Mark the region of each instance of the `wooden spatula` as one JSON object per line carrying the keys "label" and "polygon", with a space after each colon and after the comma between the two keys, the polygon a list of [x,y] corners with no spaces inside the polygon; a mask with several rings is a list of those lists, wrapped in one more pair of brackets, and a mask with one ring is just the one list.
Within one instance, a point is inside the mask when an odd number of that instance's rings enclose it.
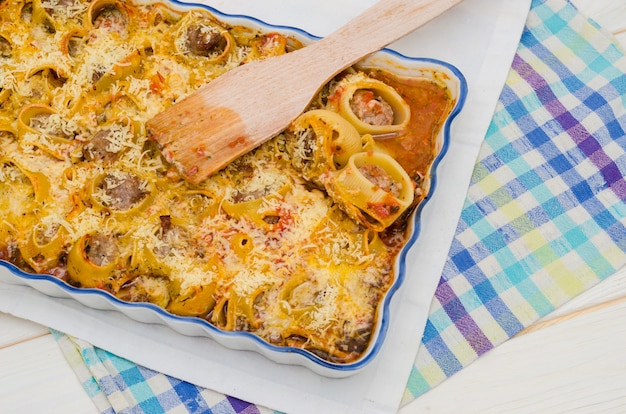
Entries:
{"label": "wooden spatula", "polygon": [[216,172],[241,155],[253,149],[282,131],[305,109],[321,87],[339,72],[423,25],[463,0],[382,0],[330,35],[308,46],[287,54],[243,65],[217,78],[147,122],[147,128],[151,137],[159,143],[162,152],[168,160],[176,164],[186,179],[192,182],[199,182]]}

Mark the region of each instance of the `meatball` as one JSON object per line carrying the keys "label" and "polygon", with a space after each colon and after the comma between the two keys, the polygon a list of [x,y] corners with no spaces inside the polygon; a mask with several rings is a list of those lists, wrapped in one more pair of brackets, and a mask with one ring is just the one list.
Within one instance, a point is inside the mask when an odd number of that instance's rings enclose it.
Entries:
{"label": "meatball", "polygon": [[66,120],[55,114],[49,113],[42,113],[36,115],[30,119],[29,126],[39,131],[44,134],[51,136],[67,139],[69,140],[74,139],[75,133],[69,130],[69,126]]}
{"label": "meatball", "polygon": [[379,166],[372,164],[366,164],[358,168],[365,178],[384,191],[392,194],[396,197],[400,197],[402,189],[402,184],[394,180],[389,173]]}
{"label": "meatball", "polygon": [[365,123],[372,125],[379,126],[392,125],[394,120],[394,113],[392,108],[386,101],[369,90],[359,90],[354,93],[350,104],[351,109],[355,115]]}
{"label": "meatball", "polygon": [[217,29],[212,27],[201,25],[195,25],[188,28],[186,35],[187,37],[187,49],[193,54],[207,57],[216,54],[222,54],[228,44],[225,37],[221,35]]}
{"label": "meatball", "polygon": [[123,211],[131,208],[145,198],[148,194],[144,187],[144,183],[137,176],[130,174],[107,174],[101,184],[101,187],[104,191],[105,205],[116,210]]}
{"label": "meatball", "polygon": [[113,161],[117,158],[119,151],[111,142],[110,139],[112,132],[109,130],[102,130],[97,132],[85,146],[83,153],[86,160],[91,161],[95,161],[100,160],[108,163]]}
{"label": "meatball", "polygon": [[98,266],[105,266],[113,262],[119,256],[119,250],[112,236],[98,233],[90,236],[86,251],[86,255],[89,261]]}

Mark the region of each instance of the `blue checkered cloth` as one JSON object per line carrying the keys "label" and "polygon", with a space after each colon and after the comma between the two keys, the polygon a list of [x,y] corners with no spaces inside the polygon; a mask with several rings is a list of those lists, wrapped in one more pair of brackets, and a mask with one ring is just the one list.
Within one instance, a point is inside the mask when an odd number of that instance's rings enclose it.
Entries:
{"label": "blue checkered cloth", "polygon": [[444,380],[567,301],[598,283],[624,265],[626,257],[626,183],[623,176],[626,171],[626,59],[612,37],[580,14],[570,3],[564,0],[535,1],[532,6],[514,61],[474,169],[463,210],[431,308],[421,347],[405,393],[404,403],[410,401]]}
{"label": "blue checkered cloth", "polygon": [[94,346],[87,342],[68,336],[57,331],[51,330],[64,355],[75,372],[84,389],[102,414],[172,414],[176,413],[211,414],[272,414],[277,412],[250,403],[203,388],[188,383],[145,368]]}
{"label": "blue checkered cloth", "polygon": [[[408,403],[567,301],[613,273],[626,262],[626,203],[626,135],[626,58],[610,35],[584,17],[566,0],[534,0],[517,53],[475,166],[465,203],[442,276],[433,300],[421,347],[406,388],[403,403]],[[58,343],[101,413],[270,413],[274,411],[186,383],[141,367],[77,339],[55,332]]]}

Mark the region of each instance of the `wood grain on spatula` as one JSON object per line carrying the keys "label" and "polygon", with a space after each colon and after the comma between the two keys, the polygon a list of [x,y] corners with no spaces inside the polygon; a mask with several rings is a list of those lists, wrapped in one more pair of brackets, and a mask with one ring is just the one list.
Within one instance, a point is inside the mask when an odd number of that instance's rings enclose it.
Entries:
{"label": "wood grain on spatula", "polygon": [[381,0],[332,34],[299,50],[262,61],[248,63],[226,73],[148,121],[147,126],[151,138],[157,141],[165,157],[177,165],[185,178],[192,182],[199,182],[221,169],[233,160],[258,146],[287,128],[291,121],[304,111],[321,87],[339,72],[418,28],[463,0]]}

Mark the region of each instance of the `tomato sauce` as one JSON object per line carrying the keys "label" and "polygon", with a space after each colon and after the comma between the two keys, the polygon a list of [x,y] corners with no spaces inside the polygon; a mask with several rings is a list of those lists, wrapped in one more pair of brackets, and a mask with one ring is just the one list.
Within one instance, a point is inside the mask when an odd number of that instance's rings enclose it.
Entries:
{"label": "tomato sauce", "polygon": [[411,108],[411,117],[406,131],[396,138],[381,140],[377,142],[387,149],[390,153],[403,167],[411,177],[427,175],[430,166],[438,152],[438,146],[436,140],[443,123],[455,102],[448,88],[440,83],[424,78],[401,78],[382,71],[372,71],[369,75],[391,86],[399,93]]}

